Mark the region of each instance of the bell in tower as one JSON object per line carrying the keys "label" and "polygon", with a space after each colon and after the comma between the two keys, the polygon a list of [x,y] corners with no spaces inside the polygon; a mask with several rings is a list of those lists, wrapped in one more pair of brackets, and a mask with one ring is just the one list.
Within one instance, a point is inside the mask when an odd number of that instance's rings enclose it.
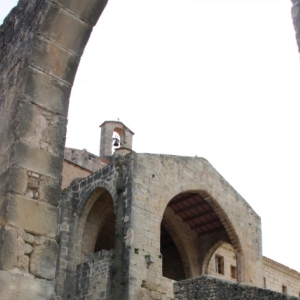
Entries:
{"label": "bell in tower", "polygon": [[132,150],[132,138],[134,134],[129,128],[119,121],[106,121],[100,125],[101,130],[100,145],[100,157],[106,158],[110,158],[113,154],[113,150],[119,149],[123,149]]}

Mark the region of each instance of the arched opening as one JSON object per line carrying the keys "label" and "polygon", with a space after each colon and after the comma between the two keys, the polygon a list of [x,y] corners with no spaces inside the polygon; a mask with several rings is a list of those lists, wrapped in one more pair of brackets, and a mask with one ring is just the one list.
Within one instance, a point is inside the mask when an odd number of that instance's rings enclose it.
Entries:
{"label": "arched opening", "polygon": [[210,261],[209,261],[207,274],[213,276],[217,277],[236,282],[237,280],[237,261],[235,252],[231,244],[227,243],[223,243],[222,245],[217,248],[211,257]]}
{"label": "arched opening", "polygon": [[102,250],[109,250],[114,249],[115,245],[115,221],[116,223],[115,214],[113,213],[107,217],[98,235],[95,246],[94,251],[94,252],[98,252]]}
{"label": "arched opening", "polygon": [[114,130],[112,138],[113,142],[112,143],[112,153],[118,148],[120,148],[121,144],[121,138],[117,131]]}
{"label": "arched opening", "polygon": [[[219,248],[222,244],[227,243],[228,253],[225,257],[230,257],[230,250],[234,254],[235,252],[230,244],[231,242],[224,225],[219,216],[220,212],[217,213],[212,203],[209,202],[206,193],[189,192],[185,192],[177,195],[170,200],[164,213],[161,225],[161,253],[163,257],[162,266],[163,276],[175,280],[179,280],[204,274],[208,274],[208,263],[213,257],[224,257],[225,250],[221,247],[215,256],[216,249],[215,247]],[[235,257],[235,262],[231,261],[232,271],[237,277],[237,261]],[[231,267],[226,266],[226,275],[229,271]],[[221,273],[225,270],[218,269]],[[218,266],[223,267],[220,263]]]}
{"label": "arched opening", "polygon": [[114,135],[117,135],[119,138],[121,148],[123,145],[124,147],[124,143],[125,135],[124,130],[118,127],[117,126],[114,130]]}
{"label": "arched opening", "polygon": [[186,279],[186,276],[182,260],[179,252],[171,236],[168,232],[165,226],[161,225],[161,229],[160,250],[162,257],[162,272],[163,276],[177,281],[181,280]]}
{"label": "arched opening", "polygon": [[106,189],[101,189],[97,196],[97,198],[94,203],[88,214],[83,235],[82,244],[82,260],[85,261],[87,256],[99,251],[104,250],[110,250],[114,249],[115,245],[115,225],[116,221],[114,211],[114,205],[112,197],[110,193]]}

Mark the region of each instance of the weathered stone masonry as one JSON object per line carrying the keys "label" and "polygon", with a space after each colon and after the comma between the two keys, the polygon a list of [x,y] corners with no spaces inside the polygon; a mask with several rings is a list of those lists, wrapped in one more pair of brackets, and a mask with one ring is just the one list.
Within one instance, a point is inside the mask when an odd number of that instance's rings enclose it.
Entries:
{"label": "weathered stone masonry", "polygon": [[[0,267],[0,299],[53,299],[54,274],[51,270],[55,269],[57,249],[55,236],[57,236],[62,165],[65,140],[69,97],[73,82],[80,59],[93,27],[106,5],[107,0],[52,0],[20,0],[17,7],[13,9],[0,28],[0,184],[0,238],[1,242]],[[3,249],[15,249],[22,241],[34,248],[30,254],[27,246],[23,256],[19,250],[5,253]],[[31,234],[34,240],[45,239],[44,246],[26,242],[22,236]],[[33,182],[34,176],[38,177],[37,182]],[[38,264],[38,270],[32,266]]]}
{"label": "weathered stone masonry", "polygon": [[182,281],[174,284],[175,300],[200,300],[204,299],[217,300],[255,300],[259,299],[270,300],[278,299],[285,300],[283,299],[295,300],[300,299],[296,297],[290,296],[284,294],[261,288],[248,286],[243,284],[230,282],[212,277],[206,276],[196,278]]}
{"label": "weathered stone masonry", "polygon": [[[192,250],[185,256],[183,268],[188,276],[195,276],[203,273],[216,244],[209,240],[211,249],[199,247],[193,232],[186,238],[175,225],[179,225],[183,232],[188,232],[188,224],[181,224],[178,216],[173,214],[168,204],[175,195],[186,191],[200,194],[214,210],[224,225],[225,231],[214,239],[221,242],[230,240],[236,253],[238,265],[238,280],[250,284],[261,285],[260,219],[244,201],[205,160],[191,158],[185,159],[166,156],[130,155],[84,179],[75,182],[64,192],[60,204],[62,170],[69,98],[73,82],[80,59],[91,32],[108,0],[20,0],[17,7],[13,9],[0,28],[0,237],[0,299],[53,299],[55,278],[56,282],[57,299],[67,299],[78,293],[76,285],[76,267],[83,263],[82,240],[86,227],[96,225],[91,221],[86,225],[84,220],[93,219],[90,210],[100,196],[99,206],[112,200],[116,219],[115,258],[112,267],[115,274],[112,287],[112,299],[170,299],[172,295],[172,280],[162,277],[163,256],[161,258],[159,241],[161,220],[172,233],[177,230],[175,243],[181,255],[189,244]],[[300,3],[293,0],[292,14],[298,44],[300,49]],[[243,212],[251,221],[251,228],[237,229],[244,216],[237,212]],[[199,260],[195,261],[197,250],[203,250],[207,254]],[[204,184],[191,184],[196,179],[203,180]],[[108,218],[104,209],[102,217]]]}
{"label": "weathered stone masonry", "polygon": [[113,250],[109,251],[103,250],[87,257],[87,261],[81,264],[76,266],[76,284],[75,297],[79,300],[83,300],[87,298],[92,299],[96,299],[103,300],[110,299],[112,291],[112,283],[113,275],[112,268],[114,256]]}
{"label": "weathered stone masonry", "polygon": [[[113,200],[113,212],[116,216],[115,243],[114,256],[115,256],[113,268],[114,270],[113,293],[114,299],[118,299],[119,295],[122,295],[123,299],[129,299],[127,293],[127,288],[128,276],[128,254],[129,248],[125,248],[125,242],[131,227],[131,220],[129,216],[131,215],[131,180],[132,158],[128,156],[126,157],[118,157],[109,165],[83,179],[75,180],[68,189],[63,191],[63,197],[61,203],[61,210],[59,238],[59,260],[57,264],[56,283],[57,281],[56,291],[57,299],[73,299],[75,296],[75,271],[78,265],[84,262],[86,258],[83,245],[85,238],[85,234],[88,229],[86,225],[95,203],[106,191],[110,194]],[[105,219],[105,215],[107,203],[100,210],[98,220]],[[94,252],[94,243],[89,251],[88,255]],[[97,231],[94,231],[95,235],[93,239],[97,241]],[[124,223],[125,216],[127,217]]]}

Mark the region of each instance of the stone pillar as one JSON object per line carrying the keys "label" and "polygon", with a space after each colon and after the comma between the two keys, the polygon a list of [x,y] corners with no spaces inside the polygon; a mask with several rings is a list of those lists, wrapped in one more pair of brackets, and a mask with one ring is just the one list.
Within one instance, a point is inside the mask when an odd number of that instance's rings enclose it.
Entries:
{"label": "stone pillar", "polygon": [[62,167],[66,130],[69,96],[81,55],[88,40],[92,29],[106,4],[107,0],[77,0],[73,1],[61,0],[34,0],[28,1],[20,0],[17,7],[8,15],[0,29],[0,153],[0,299],[19,299],[19,294],[24,299],[53,299],[53,293],[57,248],[58,218]]}

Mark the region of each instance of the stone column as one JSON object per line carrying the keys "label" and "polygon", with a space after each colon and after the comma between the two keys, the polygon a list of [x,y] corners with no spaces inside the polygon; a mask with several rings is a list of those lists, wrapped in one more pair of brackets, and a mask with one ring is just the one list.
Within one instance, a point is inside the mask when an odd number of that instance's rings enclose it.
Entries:
{"label": "stone column", "polygon": [[56,264],[58,220],[63,153],[65,141],[69,96],[80,59],[93,27],[105,6],[106,0],[54,0],[21,0],[18,5],[5,20],[0,29],[0,179],[0,299],[23,299],[53,299],[53,290]]}

